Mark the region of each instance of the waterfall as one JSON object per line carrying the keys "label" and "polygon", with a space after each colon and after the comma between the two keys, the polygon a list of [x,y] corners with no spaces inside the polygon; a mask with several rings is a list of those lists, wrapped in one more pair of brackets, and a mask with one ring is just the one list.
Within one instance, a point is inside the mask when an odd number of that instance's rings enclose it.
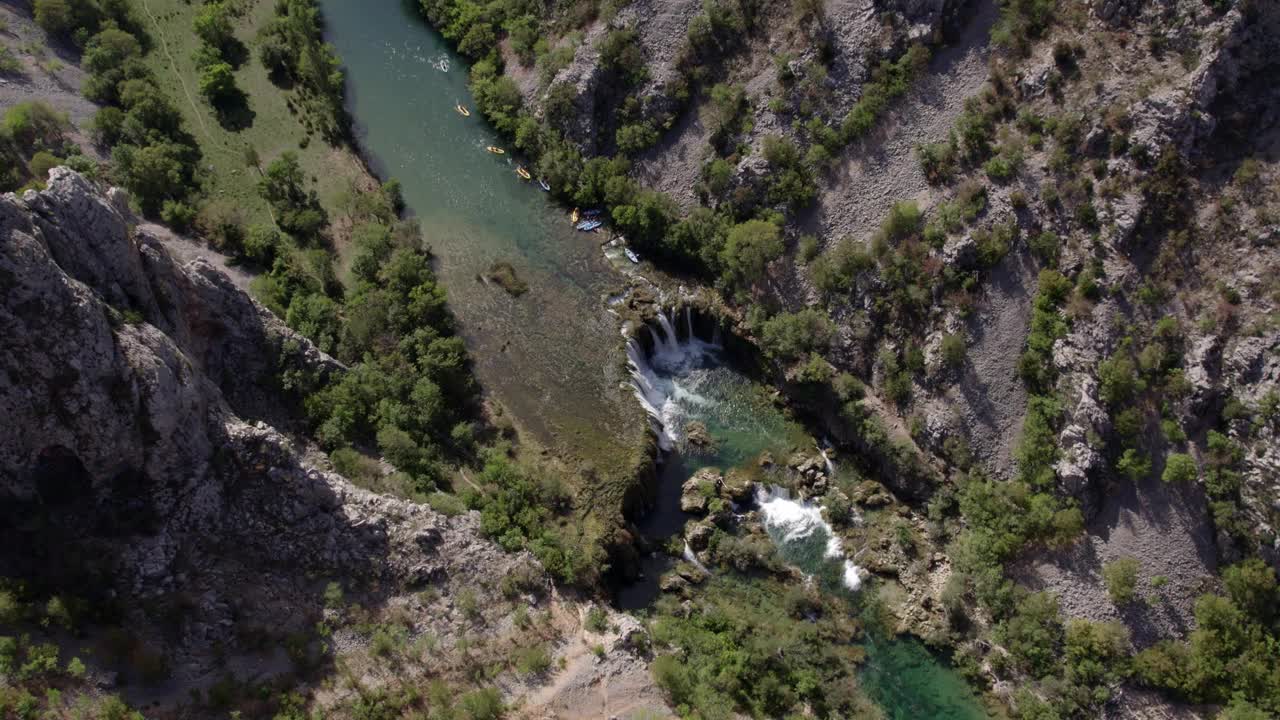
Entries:
{"label": "waterfall", "polygon": [[[794,547],[821,540],[825,536],[824,552],[821,561],[843,561],[843,582],[846,588],[855,592],[861,587],[863,570],[850,560],[846,559],[841,541],[822,515],[822,508],[813,502],[792,500],[785,489],[772,486],[756,488],[756,501],[764,516],[766,530],[780,547]],[[809,572],[815,571],[818,558],[809,563],[802,563],[813,566],[801,568]]]}
{"label": "waterfall", "polygon": [[659,382],[645,358],[643,349],[634,338],[628,338],[627,343],[627,352],[635,396],[647,413],[657,435],[660,449],[670,451],[674,445],[674,439],[665,426],[662,410],[667,400],[666,395],[658,388]]}
{"label": "waterfall", "polygon": [[684,543],[682,555],[683,559],[693,565],[698,569],[705,574],[710,575],[710,571],[700,562],[692,550],[687,541]]}
{"label": "waterfall", "polygon": [[665,312],[657,314],[656,325],[650,324],[644,326],[653,342],[653,351],[646,355],[643,346],[634,337],[627,339],[627,354],[636,397],[651,419],[662,450],[671,451],[678,440],[689,406],[707,406],[711,401],[697,392],[682,378],[695,369],[718,363],[716,355],[720,349],[718,345],[700,340],[692,332],[692,313],[687,307],[686,320],[690,333],[687,339],[680,340],[671,316]]}
{"label": "waterfall", "polygon": [[828,477],[834,478],[835,474],[835,468],[834,464],[828,455],[825,448],[819,446],[818,450],[824,461],[826,470]]}

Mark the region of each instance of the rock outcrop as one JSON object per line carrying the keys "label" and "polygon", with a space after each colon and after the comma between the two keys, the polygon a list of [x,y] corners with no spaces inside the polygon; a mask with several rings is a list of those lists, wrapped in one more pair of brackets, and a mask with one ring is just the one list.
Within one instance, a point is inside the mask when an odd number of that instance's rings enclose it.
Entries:
{"label": "rock outcrop", "polygon": [[[287,415],[276,380],[280,358],[319,373],[339,371],[340,366],[290,330],[201,259],[180,267],[154,237],[136,231],[121,194],[104,195],[72,170],[53,169],[47,190],[0,199],[0,396],[0,544],[27,550],[0,555],[0,576],[28,578],[36,585],[95,601],[109,599],[130,614],[130,628],[164,646],[174,676],[188,681],[210,671],[216,646],[233,646],[247,624],[280,632],[308,632],[315,624],[325,582],[338,579],[373,603],[398,589],[434,587],[446,595],[459,584],[475,588],[481,575],[502,578],[533,559],[506,553],[479,537],[475,515],[447,518],[426,507],[366,492],[306,462],[292,440],[259,419]],[[181,622],[165,627],[138,601],[161,602],[181,596]]]}

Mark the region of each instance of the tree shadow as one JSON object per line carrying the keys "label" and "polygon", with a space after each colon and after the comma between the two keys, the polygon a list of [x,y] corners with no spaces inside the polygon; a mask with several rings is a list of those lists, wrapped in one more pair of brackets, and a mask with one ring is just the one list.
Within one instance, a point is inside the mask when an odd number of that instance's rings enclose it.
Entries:
{"label": "tree shadow", "polygon": [[249,105],[247,94],[237,87],[234,93],[220,99],[214,106],[215,115],[219,124],[223,129],[233,132],[241,131],[252,126],[257,115]]}
{"label": "tree shadow", "polygon": [[223,60],[229,64],[235,69],[239,69],[250,60],[250,52],[247,46],[238,39],[232,38],[221,47],[221,56]]}

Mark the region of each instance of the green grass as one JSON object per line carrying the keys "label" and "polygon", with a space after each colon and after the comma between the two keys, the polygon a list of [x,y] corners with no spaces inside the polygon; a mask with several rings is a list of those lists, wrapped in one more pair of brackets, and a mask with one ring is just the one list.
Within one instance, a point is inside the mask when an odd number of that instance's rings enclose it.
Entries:
{"label": "green grass", "polygon": [[[295,90],[284,90],[274,85],[256,56],[256,34],[273,17],[273,3],[267,0],[246,3],[246,13],[236,20],[236,35],[248,47],[250,58],[235,73],[237,85],[249,96],[249,105],[255,115],[250,126],[237,132],[222,128],[212,110],[198,93],[198,71],[192,56],[200,42],[192,31],[192,20],[200,4],[188,4],[178,0],[146,0],[138,5],[156,44],[146,59],[161,85],[181,109],[189,131],[195,136],[202,150],[208,200],[228,202],[241,211],[247,223],[273,223],[269,209],[256,190],[258,172],[245,164],[245,151],[254,147],[263,167],[286,150],[295,151],[304,170],[332,217],[341,217],[340,199],[352,182],[367,175],[357,157],[346,148],[331,148],[318,133],[308,134],[301,115],[291,115],[287,102],[293,98],[295,107],[300,107]],[[299,147],[305,137],[307,147]]]}

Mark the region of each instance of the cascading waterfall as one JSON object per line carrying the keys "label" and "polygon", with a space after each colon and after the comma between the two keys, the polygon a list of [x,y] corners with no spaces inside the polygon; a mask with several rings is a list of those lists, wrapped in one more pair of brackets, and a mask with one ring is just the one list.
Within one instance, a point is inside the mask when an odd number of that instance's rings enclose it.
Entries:
{"label": "cascading waterfall", "polygon": [[711,574],[710,570],[701,563],[686,540],[684,544],[683,549],[682,556],[685,561],[690,563],[702,572],[709,575]]}
{"label": "cascading waterfall", "polygon": [[627,339],[628,362],[636,396],[651,419],[662,451],[672,451],[680,437],[687,406],[705,406],[711,404],[710,400],[685,386],[676,379],[696,368],[717,362],[716,355],[721,349],[717,342],[707,343],[693,333],[692,310],[686,306],[686,323],[689,336],[684,340],[680,339],[671,317],[665,312],[657,315],[657,328],[651,325],[644,326],[653,343],[653,351],[646,356],[644,348],[634,336]]}
{"label": "cascading waterfall", "polygon": [[[847,590],[856,591],[861,587],[863,574],[861,569],[852,560],[846,559],[842,543],[822,514],[822,508],[813,502],[792,500],[785,489],[771,486],[756,488],[756,501],[764,515],[766,530],[782,550],[790,550],[797,559],[797,564],[807,572],[815,572],[820,562],[843,561],[842,581]],[[805,546],[811,546],[823,541],[823,551],[820,557],[814,557],[812,552],[806,552]]]}

